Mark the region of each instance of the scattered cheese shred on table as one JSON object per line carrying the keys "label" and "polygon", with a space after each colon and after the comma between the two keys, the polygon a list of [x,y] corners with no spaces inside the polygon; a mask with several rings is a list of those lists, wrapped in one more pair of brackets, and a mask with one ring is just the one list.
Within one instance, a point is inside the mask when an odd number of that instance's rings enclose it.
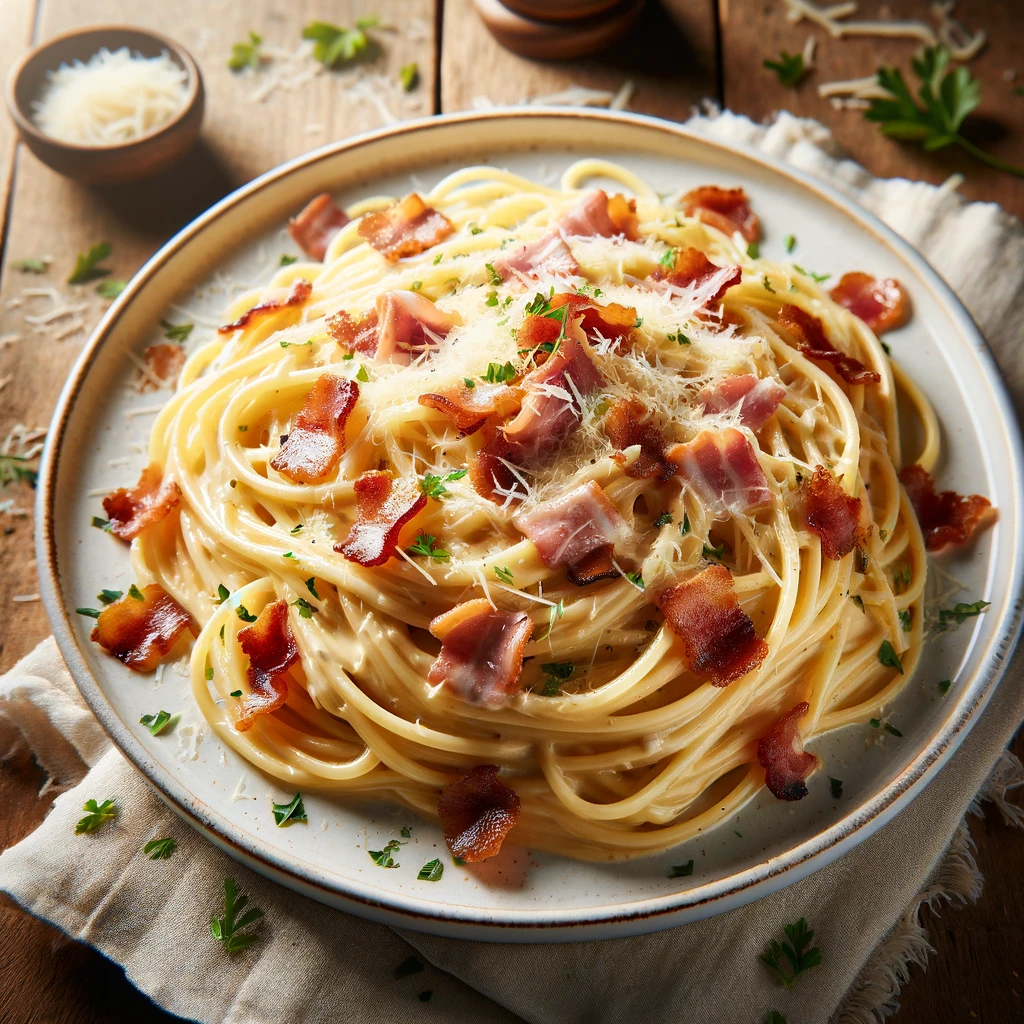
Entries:
{"label": "scattered cheese shred on table", "polygon": [[47,73],[48,81],[39,99],[33,102],[33,121],[42,132],[58,140],[78,145],[106,145],[129,142],[156,129],[171,119],[184,105],[188,90],[186,71],[173,61],[165,50],[159,57],[146,58],[123,47],[113,52],[103,48],[86,63],[78,61]]}

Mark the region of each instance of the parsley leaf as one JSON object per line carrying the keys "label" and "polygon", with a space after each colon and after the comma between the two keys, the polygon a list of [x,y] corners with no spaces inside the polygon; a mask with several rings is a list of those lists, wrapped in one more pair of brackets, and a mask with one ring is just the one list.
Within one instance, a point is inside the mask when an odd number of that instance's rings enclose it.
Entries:
{"label": "parsley leaf", "polygon": [[369,850],[368,852],[374,863],[383,868],[396,868],[401,866],[393,860],[392,854],[399,849],[402,844],[398,840],[392,839],[386,844],[382,850],[376,851]]}
{"label": "parsley leaf", "polygon": [[424,864],[417,875],[417,879],[432,882],[440,880],[443,873],[443,863],[436,858]]}
{"label": "parsley leaf", "polygon": [[415,542],[405,550],[409,555],[421,555],[442,562],[447,562],[450,558],[450,552],[434,547],[436,539],[433,535],[426,535],[421,533],[416,537]]}
{"label": "parsley leaf", "polygon": [[747,254],[751,259],[755,259],[759,258],[759,242],[753,241],[748,244],[747,250]]}
{"label": "parsley leaf", "polygon": [[236,608],[236,613],[241,620],[248,623],[255,622],[257,618],[257,616],[250,613],[245,607],[246,606],[240,604]]}
{"label": "parsley leaf", "polygon": [[260,35],[250,30],[248,34],[248,41],[233,44],[231,55],[227,63],[229,68],[234,71],[238,71],[247,67],[257,70],[260,64],[261,58],[259,50],[263,40]]}
{"label": "parsley leaf", "polygon": [[673,521],[672,513],[664,512],[655,519],[652,526],[657,529],[669,524]]}
{"label": "parsley leaf", "polygon": [[911,631],[911,610],[908,608],[898,612],[898,617],[900,621],[902,629],[905,633]]}
{"label": "parsley leaf", "polygon": [[626,580],[641,591],[645,589],[645,584],[642,575],[639,571],[626,573],[625,576]]}
{"label": "parsley leaf", "polygon": [[365,383],[369,382],[370,378],[366,366],[361,363],[355,376],[358,381]]}
{"label": "parsley leaf", "polygon": [[951,687],[952,683],[952,679],[946,679],[941,681],[937,684],[940,694],[944,695],[948,692]]}
{"label": "parsley leaf", "polygon": [[94,799],[87,800],[82,808],[88,813],[78,821],[75,830],[75,834],[93,834],[102,828],[105,824],[118,816],[120,810],[115,806],[117,798],[109,798],[98,804]]}
{"label": "parsley leaf", "polygon": [[109,299],[113,299],[120,295],[123,290],[127,287],[127,282],[122,280],[106,280],[97,285],[95,290],[102,298]]}
{"label": "parsley leaf", "polygon": [[544,637],[539,638],[540,640],[547,639],[551,635],[555,622],[563,616],[564,612],[564,599],[559,599],[558,603],[551,606],[549,610],[549,625]]}
{"label": "parsley leaf", "polygon": [[676,865],[672,866],[667,877],[670,878],[689,877],[693,874],[694,862],[692,859],[684,864]]}
{"label": "parsley leaf", "polygon": [[775,294],[775,290],[766,274],[763,278],[763,285],[765,290],[770,293]]}
{"label": "parsley leaf", "polygon": [[[819,948],[810,946],[815,932],[807,928],[806,919],[802,918],[798,921],[783,928],[789,942],[770,941],[760,959],[777,973],[780,979],[787,988],[791,988],[797,979],[804,971],[821,963],[822,956]],[[783,962],[784,958],[788,963],[788,970]]]}
{"label": "parsley leaf", "polygon": [[145,596],[139,588],[135,584],[131,584],[128,591],[128,596],[136,600],[141,601],[145,601]]}
{"label": "parsley leaf", "polygon": [[320,596],[317,591],[315,585],[315,577],[311,577],[305,581],[305,585],[311,594],[315,599],[320,600]]}
{"label": "parsley leaf", "polygon": [[[503,277],[495,269],[492,263],[485,263],[485,268],[488,272],[491,284],[497,286],[503,284]],[[527,312],[535,312],[528,307],[527,307]]]}
{"label": "parsley leaf", "polygon": [[703,557],[711,559],[721,560],[724,554],[725,544],[723,540],[719,545],[715,546],[704,543],[702,550]]}
{"label": "parsley leaf", "polygon": [[821,283],[829,279],[833,275],[829,274],[818,274],[808,270],[794,263],[793,266],[798,272],[804,276],[810,277],[817,283]]}
{"label": "parsley leaf", "polygon": [[275,822],[278,827],[283,827],[292,822],[309,823],[300,792],[297,792],[290,802],[282,804],[272,803],[272,809]]}
{"label": "parsley leaf", "polygon": [[763,65],[766,69],[775,71],[779,81],[783,86],[794,88],[799,85],[808,74],[808,70],[805,66],[802,54],[798,53],[793,55],[782,49],[777,60],[764,60]]}
{"label": "parsley leaf", "polygon": [[302,38],[315,41],[313,56],[327,68],[332,68],[344,63],[348,63],[367,53],[370,47],[370,40],[363,29],[376,25],[376,19],[359,19],[354,29],[346,29],[323,21],[314,21],[305,26],[302,32]]}
{"label": "parsley leaf", "polygon": [[967,618],[979,616],[990,604],[988,601],[981,600],[971,603],[958,602],[953,609],[940,609],[939,614],[938,630],[949,628],[951,621],[958,625],[962,624]]}
{"label": "parsley leaf", "polygon": [[230,590],[222,584],[218,584],[218,604],[222,603],[230,597]]}
{"label": "parsley leaf", "polygon": [[682,523],[680,526],[680,533],[684,536],[691,532],[691,525],[688,517],[688,513],[684,513],[684,518]]}
{"label": "parsley leaf", "polygon": [[784,239],[784,246],[787,253],[792,253],[796,247],[797,241],[796,236],[792,234],[787,234]]}
{"label": "parsley leaf", "polygon": [[123,592],[118,590],[102,589],[96,598],[105,606],[112,604],[123,596]]}
{"label": "parsley leaf", "polygon": [[146,843],[143,849],[144,854],[147,854],[151,860],[170,859],[177,846],[176,841],[170,837],[152,840]]}
{"label": "parsley leaf", "polygon": [[948,70],[951,53],[945,45],[925,48],[912,62],[912,67],[921,84],[915,100],[899,69],[882,66],[877,73],[877,83],[891,98],[873,99],[864,117],[877,123],[882,133],[898,140],[919,143],[928,152],[957,144],[977,159],[1011,175],[1024,177],[1024,167],[1016,166],[981,149],[962,135],[959,130],[967,115],[979,105],[981,98],[980,84],[965,67]]}
{"label": "parsley leaf", "polygon": [[486,382],[491,383],[502,383],[514,379],[516,375],[516,371],[511,362],[507,362],[503,365],[498,363],[490,362],[488,366],[486,373],[482,375],[482,379]]}
{"label": "parsley leaf", "polygon": [[248,903],[248,897],[238,892],[238,888],[233,879],[226,878],[224,883],[225,895],[225,912],[222,917],[210,916],[210,929],[212,937],[221,943],[229,954],[244,950],[258,940],[258,936],[252,933],[241,934],[242,930],[262,918],[263,912],[258,908],[251,908],[239,917],[239,913],[244,910]]}
{"label": "parsley leaf", "polygon": [[100,610],[87,607],[77,607],[75,610],[77,614],[98,619],[100,614]]}
{"label": "parsley leaf", "polygon": [[110,533],[112,525],[110,521],[97,516],[93,516],[90,525]]}
{"label": "parsley leaf", "polygon": [[292,265],[298,261],[298,257],[290,254],[281,254],[279,264],[282,267]]}
{"label": "parsley leaf", "polygon": [[901,675],[903,671],[901,662],[889,640],[884,640],[881,645],[878,652],[878,659],[883,665],[897,669]]}
{"label": "parsley leaf", "polygon": [[100,242],[90,247],[87,253],[78,253],[74,269],[68,280],[68,284],[85,284],[111,273],[111,269],[98,266],[111,255],[112,247],[109,242]]}
{"label": "parsley leaf", "polygon": [[47,261],[42,259],[28,258],[11,262],[10,267],[19,270],[23,273],[28,273],[41,274],[46,272],[47,266]]}
{"label": "parsley leaf", "polygon": [[885,731],[898,738],[902,738],[903,735],[902,732],[888,722],[887,721],[884,725]]}
{"label": "parsley leaf", "polygon": [[671,268],[674,268],[675,264],[677,250],[674,248],[669,248],[659,260],[659,265]]}
{"label": "parsley leaf", "polygon": [[166,338],[175,342],[182,343],[186,341],[194,328],[194,324],[190,323],[175,324],[163,319],[160,322],[160,326],[163,330]]}
{"label": "parsley leaf", "polygon": [[419,81],[419,70],[416,61],[403,66],[400,70],[399,75],[399,81],[404,91],[408,93],[415,89]]}
{"label": "parsley leaf", "polygon": [[151,735],[156,736],[163,732],[176,716],[172,716],[168,711],[161,710],[155,715],[144,715],[138,722],[148,729]]}
{"label": "parsley leaf", "polygon": [[513,573],[509,570],[507,566],[500,568],[496,566],[494,568],[494,573],[498,580],[510,586],[514,586],[514,582]]}
{"label": "parsley leaf", "polygon": [[469,472],[466,468],[461,468],[442,475],[430,474],[425,474],[420,483],[420,490],[429,497],[439,500],[448,492],[445,483],[461,479]]}
{"label": "parsley leaf", "polygon": [[300,616],[309,620],[318,610],[302,597],[291,603],[293,606],[298,607]]}
{"label": "parsley leaf", "polygon": [[0,485],[6,487],[10,482],[20,481],[27,482],[32,488],[36,486],[38,474],[36,470],[26,465],[30,460],[22,456],[0,454]]}
{"label": "parsley leaf", "polygon": [[829,775],[830,788],[830,792],[833,799],[839,799],[842,797],[843,789],[843,781],[830,776]]}
{"label": "parsley leaf", "polygon": [[575,667],[572,662],[562,662],[560,663],[546,663],[541,666],[542,671],[547,677],[541,692],[541,696],[559,696],[561,692],[561,683],[571,678]]}

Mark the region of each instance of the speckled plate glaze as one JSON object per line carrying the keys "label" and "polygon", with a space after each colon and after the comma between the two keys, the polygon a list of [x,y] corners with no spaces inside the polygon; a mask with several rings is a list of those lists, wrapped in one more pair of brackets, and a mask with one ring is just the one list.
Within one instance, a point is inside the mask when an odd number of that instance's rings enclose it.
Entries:
{"label": "speckled plate glaze", "polygon": [[[150,260],[108,312],[75,364],[57,407],[43,459],[38,495],[37,548],[42,593],[60,648],[85,698],[115,743],[170,806],[232,856],[286,885],[338,908],[394,925],[460,937],[514,941],[594,939],[654,930],[720,913],[797,881],[867,838],[927,784],[970,730],[1006,668],[1021,622],[1022,457],[1019,433],[1007,394],[976,326],[945,284],[917,253],[874,218],[826,186],[762,155],[696,137],[677,125],[632,115],[564,110],[518,110],[421,120],[335,144],[290,162],[237,191],[183,230]],[[349,203],[360,196],[428,187],[451,168],[484,161],[553,183],[567,164],[583,155],[605,156],[627,165],[665,192],[710,182],[744,186],[765,226],[764,256],[783,260],[785,235],[795,234],[799,264],[835,274],[855,268],[899,278],[913,296],[913,322],[887,338],[895,355],[922,386],[940,413],[946,449],[938,472],[943,486],[988,495],[999,510],[999,522],[974,546],[942,563],[967,586],[960,600],[989,599],[988,613],[929,644],[920,667],[895,704],[883,710],[903,738],[864,725],[848,728],[814,745],[827,767],[812,780],[810,796],[793,806],[764,794],[716,829],[663,855],[622,863],[588,863],[512,850],[498,869],[474,873],[450,862],[439,829],[398,808],[306,795],[309,824],[277,829],[268,804],[292,795],[224,749],[197,716],[182,666],[164,665],[159,678],[134,676],[88,641],[92,621],[75,615],[74,607],[93,604],[100,587],[126,588],[131,579],[127,549],[90,525],[103,493],[137,478],[152,417],[168,392],[141,396],[128,386],[137,369],[130,356],[160,337],[159,318],[196,322],[191,344],[210,337],[236,282],[266,282],[283,251],[294,251],[283,230],[287,217],[323,189]],[[367,854],[398,835],[402,825],[412,826],[412,839],[398,853],[398,870],[379,869]],[[161,709],[184,712],[175,732],[154,738],[138,723],[141,714]],[[436,855],[445,858],[444,879],[435,883],[417,881],[418,868]],[[693,876],[669,880],[668,867],[693,858]],[[832,799],[826,774],[844,779],[842,799]],[[942,697],[936,682],[949,678],[953,687]]]}

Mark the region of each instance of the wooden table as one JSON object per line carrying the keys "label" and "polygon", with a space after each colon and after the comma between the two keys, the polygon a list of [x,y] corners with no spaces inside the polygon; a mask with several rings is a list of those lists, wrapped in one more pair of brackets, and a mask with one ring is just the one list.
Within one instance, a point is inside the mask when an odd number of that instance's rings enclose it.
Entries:
{"label": "wooden table", "polygon": [[[876,39],[832,40],[821,28],[786,23],[779,0],[651,0],[633,36],[612,54],[584,63],[538,65],[513,56],[496,45],[475,17],[469,0],[291,0],[287,3],[124,0],[0,0],[0,73],[30,44],[84,23],[128,22],[163,31],[188,47],[202,66],[208,97],[202,144],[160,183],[92,189],[58,177],[16,144],[9,121],[0,115],[0,335],[19,333],[24,339],[0,348],[0,417],[0,438],[15,424],[45,427],[67,369],[104,306],[92,289],[64,285],[74,255],[102,238],[113,242],[115,277],[126,278],[171,234],[219,197],[278,163],[332,139],[380,126],[384,111],[328,73],[288,94],[279,90],[260,103],[249,98],[263,80],[231,73],[225,65],[231,44],[255,29],[272,45],[292,50],[304,23],[319,17],[350,25],[357,16],[375,13],[398,28],[380,33],[385,55],[368,70],[395,79],[402,64],[418,63],[421,84],[409,96],[390,95],[391,114],[407,117],[468,108],[481,99],[508,103],[559,91],[571,83],[615,91],[627,78],[637,85],[629,107],[681,121],[705,97],[757,119],[783,108],[825,122],[853,157],[875,173],[941,182],[956,171],[966,176],[960,192],[1024,215],[1024,182],[984,167],[954,149],[931,155],[883,138],[857,111],[836,111],[814,91],[815,82],[868,75],[882,62],[909,68],[913,42]],[[989,813],[972,825],[987,891],[978,905],[927,918],[936,953],[927,976],[916,970],[903,993],[899,1024],[951,1021],[1003,1023],[1024,1018],[1024,890],[1019,871],[1024,840]],[[106,1022],[172,1020],[133,990],[116,967],[5,901],[0,906],[0,1021]],[[973,123],[974,138],[1004,158],[1024,164],[1024,97],[1013,90],[1024,81],[1024,26],[1013,2],[961,0],[957,13],[967,25],[988,29],[989,47],[970,67],[982,83],[984,100]],[[49,632],[40,603],[10,599],[37,591],[32,555],[31,490],[14,484],[0,496],[29,512],[0,522],[0,670],[6,669]],[[36,796],[44,777],[29,757],[5,764],[0,780],[0,848],[14,843],[42,820],[49,802]],[[28,287],[51,286],[85,306],[82,331],[56,341],[57,329],[35,334],[21,319],[34,298],[7,309]],[[799,51],[810,33],[818,38],[818,72],[798,90],[784,88],[760,63],[780,50]],[[14,270],[11,261],[43,254],[56,257],[50,272],[39,278]],[[892,16],[928,18],[926,0],[889,0]],[[882,5],[863,0],[861,16],[874,15]]]}

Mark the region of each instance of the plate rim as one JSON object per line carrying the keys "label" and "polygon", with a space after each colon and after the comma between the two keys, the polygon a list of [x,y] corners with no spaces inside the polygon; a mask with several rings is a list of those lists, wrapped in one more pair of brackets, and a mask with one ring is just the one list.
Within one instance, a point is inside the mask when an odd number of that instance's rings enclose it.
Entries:
{"label": "plate rim", "polygon": [[745,143],[709,137],[674,121],[628,112],[536,106],[452,113],[419,118],[333,142],[280,164],[228,194],[173,235],[143,265],[100,320],[78,356],[59,394],[40,463],[35,509],[35,557],[42,601],[61,653],[80,692],[114,746],[142,775],[161,800],[221,849],[266,876],[325,904],[385,923],[415,930],[482,940],[544,942],[611,937],[661,929],[719,914],[796,882],[833,861],[883,827],[931,781],[974,726],[1005,673],[1022,631],[1024,607],[1020,597],[1024,568],[1024,505],[1018,501],[1008,522],[1012,564],[1009,602],[972,681],[925,747],[895,778],[836,822],[782,853],[694,889],[585,909],[488,909],[441,903],[403,893],[374,898],[369,885],[353,883],[351,888],[322,882],[301,862],[260,849],[260,840],[220,818],[151,759],[114,710],[81,653],[61,592],[55,525],[56,479],[64,436],[81,387],[100,348],[128,305],[170,257],[229,209],[258,192],[318,161],[389,138],[484,121],[526,122],[552,118],[645,128],[740,159],[787,179],[833,206],[914,268],[940,307],[971,348],[981,375],[996,400],[1014,477],[1024,478],[1024,447],[1015,407],[986,340],[961,301],[928,261],[876,216],[832,186]]}

